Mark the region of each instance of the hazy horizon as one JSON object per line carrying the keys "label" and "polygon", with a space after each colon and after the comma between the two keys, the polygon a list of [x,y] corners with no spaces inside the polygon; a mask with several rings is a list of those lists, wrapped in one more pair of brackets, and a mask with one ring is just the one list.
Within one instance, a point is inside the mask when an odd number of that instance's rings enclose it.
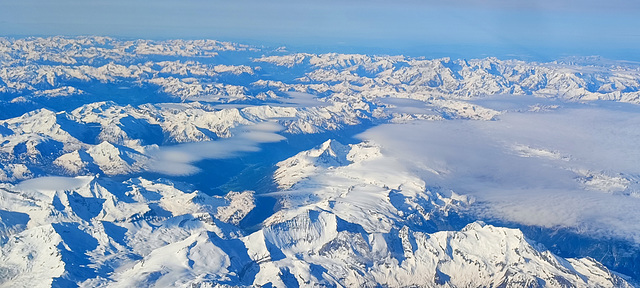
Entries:
{"label": "hazy horizon", "polygon": [[436,1],[414,1],[408,0],[391,3],[380,1],[365,2],[360,0],[346,2],[330,1],[310,2],[280,1],[265,3],[253,0],[232,2],[191,0],[178,2],[141,0],[133,1],[86,2],[75,0],[66,0],[51,2],[40,0],[0,1],[0,36],[14,37],[63,35],[68,36],[97,35],[124,38],[167,39],[212,39],[270,46],[286,46],[293,50],[303,50],[313,52],[356,52],[438,57],[474,58],[491,56],[532,60],[551,60],[567,56],[589,56],[596,55],[619,60],[640,60],[640,55],[634,51],[640,44],[640,34],[635,27],[640,27],[640,5],[631,0],[601,1],[579,1],[575,0],[526,2],[493,0],[484,2],[463,0],[452,3],[440,3]]}

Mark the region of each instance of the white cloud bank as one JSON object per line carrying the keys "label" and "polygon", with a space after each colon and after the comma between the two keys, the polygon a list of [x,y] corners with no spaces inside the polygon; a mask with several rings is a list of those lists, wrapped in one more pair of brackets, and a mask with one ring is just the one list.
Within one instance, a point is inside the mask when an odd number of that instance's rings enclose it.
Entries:
{"label": "white cloud bank", "polygon": [[84,186],[90,182],[94,178],[91,176],[69,177],[48,176],[50,177],[42,177],[26,180],[21,182],[15,186],[15,190],[26,191],[37,191],[41,192],[46,191],[52,192],[59,191],[72,191]]}
{"label": "white cloud bank", "polygon": [[543,113],[511,112],[501,115],[499,121],[442,121],[384,125],[373,128],[360,135],[362,139],[372,140],[382,145],[383,153],[398,158],[422,176],[430,186],[438,186],[475,197],[480,208],[476,211],[483,217],[495,217],[524,224],[548,227],[570,227],[591,235],[620,237],[640,244],[640,197],[638,193],[640,174],[640,149],[636,148],[640,140],[640,110],[636,105],[602,104],[568,105],[572,107]]}

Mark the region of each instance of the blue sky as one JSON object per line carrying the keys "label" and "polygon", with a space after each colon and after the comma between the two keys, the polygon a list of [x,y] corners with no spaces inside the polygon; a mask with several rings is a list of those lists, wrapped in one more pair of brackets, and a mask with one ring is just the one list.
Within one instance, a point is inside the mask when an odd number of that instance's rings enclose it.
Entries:
{"label": "blue sky", "polygon": [[438,57],[442,56],[467,57],[498,56],[506,59],[511,55],[535,59],[554,58],[570,55],[599,55],[616,59],[640,60],[640,53],[634,51],[640,44],[640,1],[634,0],[542,0],[538,1],[506,0],[456,0],[452,1],[416,0],[383,1],[375,0],[328,1],[286,0],[263,1],[253,0],[220,1],[188,0],[178,1],[156,0],[115,0],[107,1],[85,0],[0,0],[0,36],[95,35],[158,39],[169,38],[209,38],[294,47],[302,49],[329,50],[359,50]]}

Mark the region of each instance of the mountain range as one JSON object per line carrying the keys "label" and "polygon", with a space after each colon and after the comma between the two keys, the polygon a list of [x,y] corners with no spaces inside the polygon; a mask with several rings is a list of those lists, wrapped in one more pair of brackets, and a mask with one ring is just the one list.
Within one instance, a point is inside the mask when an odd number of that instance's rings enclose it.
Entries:
{"label": "mountain range", "polygon": [[328,53],[320,55],[210,40],[127,40],[93,36],[89,37],[0,38],[0,262],[0,287],[436,287],[638,287],[640,280],[640,216],[633,207],[640,203],[640,157],[635,146],[640,137],[635,127],[640,123],[640,63],[574,57],[546,63],[496,59],[426,59],[417,57]]}

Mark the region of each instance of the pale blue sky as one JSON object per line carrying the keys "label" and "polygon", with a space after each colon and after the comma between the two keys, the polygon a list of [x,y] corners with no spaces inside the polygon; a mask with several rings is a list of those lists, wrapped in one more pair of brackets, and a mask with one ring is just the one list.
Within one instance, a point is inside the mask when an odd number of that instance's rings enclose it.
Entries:
{"label": "pale blue sky", "polygon": [[335,0],[311,1],[276,0],[272,1],[246,0],[225,1],[185,0],[179,1],[157,0],[111,0],[107,1],[87,0],[0,0],[0,36],[96,35],[158,39],[173,38],[208,38],[287,46],[302,49],[356,51],[355,47],[365,47],[370,51],[431,56],[478,57],[495,55],[506,59],[511,54],[534,58],[553,58],[565,55],[600,55],[616,59],[640,60],[640,28],[640,0],[544,0],[534,1],[512,0],[462,0],[442,1],[428,0],[366,1],[362,0],[340,1]]}

